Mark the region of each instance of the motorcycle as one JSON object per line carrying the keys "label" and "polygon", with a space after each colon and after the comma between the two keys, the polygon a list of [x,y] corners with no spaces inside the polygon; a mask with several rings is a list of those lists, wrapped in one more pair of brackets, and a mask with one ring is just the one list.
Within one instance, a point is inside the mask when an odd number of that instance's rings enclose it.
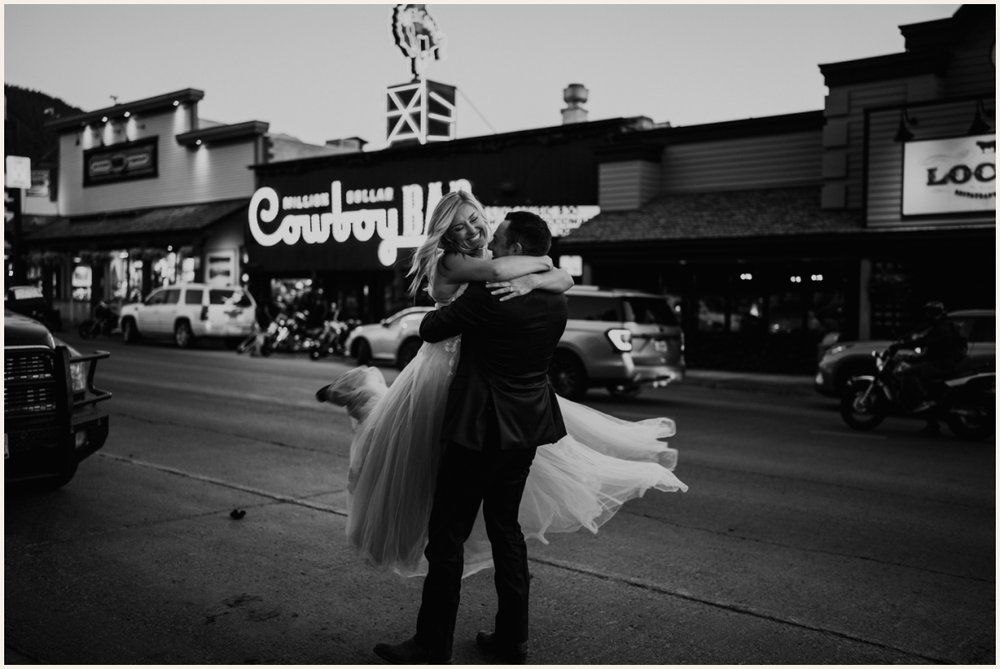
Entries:
{"label": "motorcycle", "polygon": [[266,331],[260,353],[265,356],[275,352],[286,352],[293,353],[311,349],[314,345],[314,339],[310,336],[305,327],[306,315],[302,312],[296,312],[292,314],[278,314],[269,325]]}
{"label": "motorcycle", "polygon": [[338,320],[329,320],[325,322],[322,330],[318,335],[315,346],[311,348],[309,355],[311,360],[317,360],[330,355],[344,356],[346,352],[344,348],[348,334],[361,322],[355,319],[351,319],[345,322]]}
{"label": "motorcycle", "polygon": [[85,340],[100,335],[111,336],[118,326],[118,315],[112,306],[102,299],[95,307],[92,317],[85,320],[78,325],[78,335]]}
{"label": "motorcycle", "polygon": [[847,425],[856,430],[866,431],[874,428],[891,415],[944,421],[957,437],[968,440],[982,440],[993,434],[995,427],[995,372],[971,373],[935,383],[930,388],[933,402],[930,408],[918,412],[904,397],[899,371],[905,361],[893,346],[881,351],[875,351],[876,374],[854,376],[847,381],[840,405],[841,417]]}

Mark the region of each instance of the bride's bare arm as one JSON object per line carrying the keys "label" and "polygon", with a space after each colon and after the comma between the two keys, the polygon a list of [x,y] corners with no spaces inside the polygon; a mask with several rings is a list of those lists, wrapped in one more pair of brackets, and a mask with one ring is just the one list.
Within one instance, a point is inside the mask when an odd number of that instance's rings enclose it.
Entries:
{"label": "bride's bare arm", "polygon": [[478,258],[449,252],[438,261],[438,276],[453,284],[460,284],[472,281],[504,281],[530,274],[552,270],[554,264],[549,256],[507,256],[491,259]]}
{"label": "bride's bare arm", "polygon": [[574,285],[574,281],[570,274],[559,267],[548,271],[526,275],[509,280],[487,283],[486,288],[490,290],[492,295],[499,296],[499,301],[505,301],[528,293],[534,290],[540,290],[557,293],[565,292]]}

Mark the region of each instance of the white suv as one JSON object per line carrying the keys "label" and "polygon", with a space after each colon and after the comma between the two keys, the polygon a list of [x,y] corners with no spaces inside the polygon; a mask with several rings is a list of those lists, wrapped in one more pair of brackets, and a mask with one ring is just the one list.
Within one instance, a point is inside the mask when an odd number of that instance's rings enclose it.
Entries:
{"label": "white suv", "polygon": [[123,305],[119,322],[124,341],[132,343],[142,337],[157,338],[171,338],[180,349],[190,347],[197,338],[210,337],[224,338],[231,343],[237,343],[251,333],[254,329],[256,305],[252,297],[240,287],[231,286],[223,287],[197,283],[163,287],[155,290],[141,302]]}

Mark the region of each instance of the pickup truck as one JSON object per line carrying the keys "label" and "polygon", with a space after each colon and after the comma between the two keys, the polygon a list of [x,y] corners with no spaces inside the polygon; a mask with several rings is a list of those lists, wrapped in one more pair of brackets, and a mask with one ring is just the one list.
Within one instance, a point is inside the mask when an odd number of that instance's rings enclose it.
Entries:
{"label": "pickup truck", "polygon": [[98,361],[109,357],[110,353],[98,351],[85,356],[55,338],[46,326],[35,320],[5,309],[4,318],[4,471],[6,484],[35,483],[48,488],[57,488],[69,482],[75,474],[79,463],[104,445],[109,431],[109,418],[101,403],[110,398],[112,394],[94,387],[94,378]]}

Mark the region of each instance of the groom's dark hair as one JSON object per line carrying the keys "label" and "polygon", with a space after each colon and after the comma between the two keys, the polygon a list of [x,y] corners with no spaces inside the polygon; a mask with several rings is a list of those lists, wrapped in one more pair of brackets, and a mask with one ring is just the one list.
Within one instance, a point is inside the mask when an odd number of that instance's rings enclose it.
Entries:
{"label": "groom's dark hair", "polygon": [[552,237],[548,224],[540,217],[533,213],[525,211],[512,211],[506,215],[505,219],[509,222],[507,229],[508,246],[520,242],[524,255],[542,256],[547,254],[551,246]]}

